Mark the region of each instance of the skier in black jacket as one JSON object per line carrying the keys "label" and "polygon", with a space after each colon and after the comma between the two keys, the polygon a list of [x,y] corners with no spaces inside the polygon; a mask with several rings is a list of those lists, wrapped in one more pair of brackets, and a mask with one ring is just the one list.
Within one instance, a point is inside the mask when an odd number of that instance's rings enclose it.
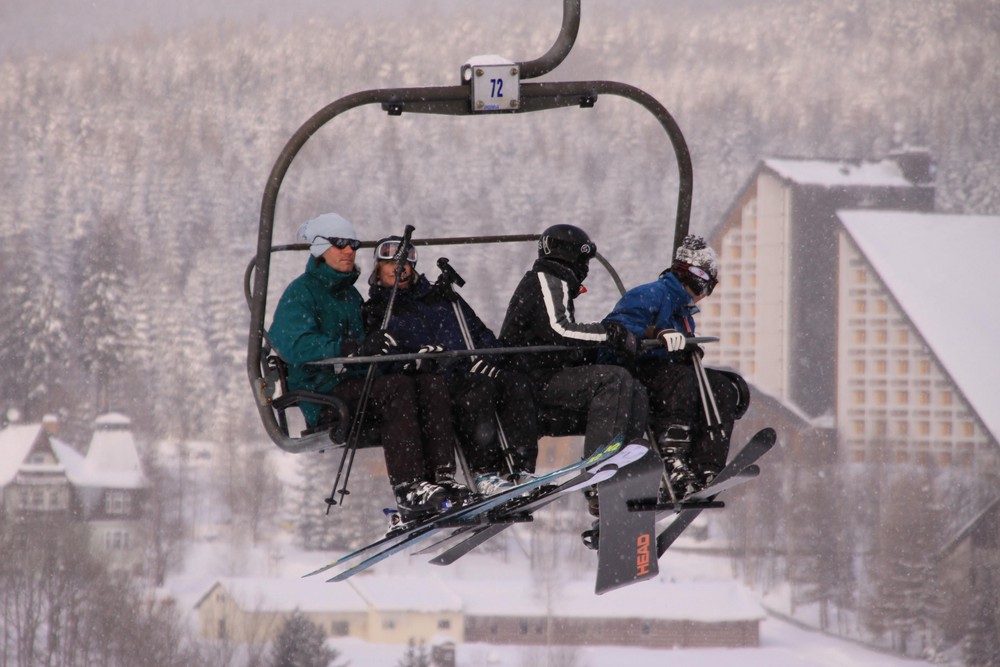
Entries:
{"label": "skier in black jacket", "polygon": [[638,344],[637,336],[618,324],[580,323],[574,320],[574,302],[588,273],[590,259],[596,255],[596,245],[582,229],[569,224],[558,224],[545,229],[538,242],[538,258],[520,282],[511,298],[501,330],[500,339],[504,346],[565,345],[580,347],[576,350],[523,355],[516,361],[533,382],[536,400],[540,406],[583,414],[586,422],[584,437],[584,456],[589,455],[620,434],[627,440],[643,435],[649,406],[644,388],[622,366],[595,364],[597,346],[604,345],[635,355]]}
{"label": "skier in black jacket", "polygon": [[[476,491],[488,496],[527,480],[533,473],[537,456],[537,434],[535,408],[529,380],[518,371],[501,368],[498,357],[481,356],[450,359],[440,364],[431,359],[420,359],[399,369],[414,376],[419,388],[426,382],[445,382],[451,395],[454,427],[470,467]],[[388,330],[397,342],[399,352],[437,352],[469,349],[458,318],[460,313],[473,347],[477,349],[498,347],[497,339],[464,299],[454,292],[446,275],[433,286],[424,275],[416,273],[417,253],[411,245],[400,277]],[[392,259],[401,241],[400,237],[386,237],[375,246],[375,265],[369,281],[369,300],[364,306],[365,322],[372,326],[380,326],[396,276]],[[509,445],[510,463],[505,462],[498,431],[501,427]]]}

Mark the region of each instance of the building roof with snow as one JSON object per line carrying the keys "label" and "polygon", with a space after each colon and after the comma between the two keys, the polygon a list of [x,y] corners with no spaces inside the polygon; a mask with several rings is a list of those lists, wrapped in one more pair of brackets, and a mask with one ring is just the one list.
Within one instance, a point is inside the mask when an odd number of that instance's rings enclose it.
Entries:
{"label": "building roof with snow", "polygon": [[0,487],[6,486],[12,482],[24,466],[31,465],[25,461],[34,447],[39,437],[45,436],[41,423],[32,423],[30,424],[10,424],[0,430]]}
{"label": "building roof with snow", "polygon": [[1000,375],[1000,355],[995,350],[996,333],[1000,328],[1000,262],[995,258],[1000,244],[1000,216],[957,215],[895,211],[851,210],[837,212],[845,229],[893,297],[995,440],[1000,441],[1000,401],[996,401],[995,382]]}
{"label": "building roof with snow", "polygon": [[914,185],[904,175],[900,166],[895,160],[889,159],[874,161],[819,159],[796,159],[770,158],[762,161],[763,165],[785,180],[800,184],[827,187],[910,187]]}
{"label": "building roof with snow", "polygon": [[194,606],[198,608],[220,585],[242,609],[249,611],[289,612],[296,609],[305,613],[337,611],[365,613],[368,609],[368,604],[352,586],[330,586],[312,579],[246,578],[218,578],[198,600]]}
{"label": "building roof with snow", "polygon": [[349,582],[361,597],[373,607],[382,611],[402,611],[425,612],[462,611],[462,599],[438,577],[363,576],[352,578]]}
{"label": "building roof with snow", "polygon": [[138,489],[148,485],[142,469],[134,439],[131,432],[131,424],[129,418],[117,413],[110,413],[99,416],[95,421],[95,430],[82,466],[76,471],[71,479],[77,486],[123,489]]}

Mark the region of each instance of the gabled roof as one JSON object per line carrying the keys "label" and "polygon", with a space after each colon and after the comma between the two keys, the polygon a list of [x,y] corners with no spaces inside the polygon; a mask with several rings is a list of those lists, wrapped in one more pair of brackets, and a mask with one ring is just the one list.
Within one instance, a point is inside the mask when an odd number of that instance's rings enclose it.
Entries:
{"label": "gabled roof", "polygon": [[854,210],[837,212],[845,229],[992,436],[994,440],[1000,442],[1000,403],[997,399],[996,379],[1000,377],[1000,352],[997,348],[997,333],[1000,329],[1000,216],[957,215],[893,211]]}
{"label": "gabled roof", "polygon": [[915,185],[905,177],[897,161],[890,159],[874,161],[818,159],[770,158],[762,161],[760,164],[784,180],[803,185],[810,185],[826,187],[912,187]]}
{"label": "gabled roof", "polygon": [[31,424],[12,424],[0,429],[0,487],[8,485],[16,476],[42,430],[41,423]]}
{"label": "gabled roof", "polygon": [[296,609],[302,612],[367,612],[368,607],[364,599],[350,586],[324,586],[311,579],[245,578],[220,578],[207,589],[193,607],[198,608],[218,587],[222,587],[242,610],[250,612],[290,612]]}
{"label": "gabled roof", "polygon": [[869,160],[822,158],[772,157],[759,160],[716,226],[711,231],[708,237],[713,238],[722,231],[727,223],[743,203],[748,194],[755,186],[762,172],[767,172],[787,183],[805,186],[832,188],[886,188],[912,188],[931,187],[927,184],[918,184],[906,178],[898,161],[890,157],[879,160]]}
{"label": "gabled roof", "polygon": [[418,577],[392,576],[371,576],[351,578],[350,582],[360,596],[374,608],[380,611],[406,611],[427,612],[462,611],[462,600],[439,578],[434,576]]}

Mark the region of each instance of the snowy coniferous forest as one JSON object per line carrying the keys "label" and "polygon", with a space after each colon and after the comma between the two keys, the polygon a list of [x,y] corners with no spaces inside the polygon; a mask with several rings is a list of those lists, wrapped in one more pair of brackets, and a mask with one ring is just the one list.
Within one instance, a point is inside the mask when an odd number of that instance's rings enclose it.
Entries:
{"label": "snowy coniferous forest", "polygon": [[[281,27],[212,24],[161,37],[149,32],[61,55],[12,57],[0,64],[0,270],[3,276],[2,402],[30,417],[58,412],[80,443],[95,412],[106,405],[131,415],[137,431],[164,436],[227,439],[259,436],[244,369],[247,312],[241,278],[254,249],[262,186],[283,143],[315,110],[344,95],[372,87],[453,84],[462,61],[481,53],[498,53],[518,61],[545,53],[558,31],[562,3],[521,3],[492,8],[487,27],[478,14],[417,9],[397,17],[318,19]],[[551,79],[613,79],[642,87],[663,103],[678,120],[693,154],[695,172],[694,231],[708,232],[762,156],[868,157],[883,154],[895,139],[928,146],[937,160],[939,209],[964,213],[998,213],[996,181],[1000,127],[995,111],[1000,10],[991,0],[908,3],[878,0],[829,3],[811,0],[740,3],[725,12],[700,9],[693,3],[634,2],[622,14],[614,3],[586,3],[577,47]],[[655,121],[626,101],[601,98],[595,108],[474,120],[416,116],[389,118],[377,109],[356,110],[322,129],[293,164],[279,199],[275,243],[289,242],[300,221],[327,210],[340,211],[372,239],[415,224],[418,236],[536,231],[567,219],[588,229],[629,285],[648,279],[661,269],[671,244],[677,182],[673,153]],[[465,296],[498,328],[508,296],[534,253],[527,245],[487,250],[448,249],[453,265],[469,279]],[[613,304],[613,286],[594,283],[580,317],[599,317]],[[271,304],[305,259],[284,255],[273,268]],[[434,278],[432,256],[420,266]]]}
{"label": "snowy coniferous forest", "polygon": [[[486,52],[524,61],[546,52],[559,29],[561,2],[512,0],[483,13],[424,1],[405,13],[358,14],[266,25],[212,23],[164,34],[150,31],[57,54],[14,55],[0,61],[0,309],[6,320],[0,331],[0,403],[30,419],[56,412],[65,426],[62,436],[82,446],[95,413],[108,407],[128,414],[140,438],[214,441],[224,475],[211,483],[220,512],[257,531],[271,529],[280,492],[261,455],[265,450],[244,371],[248,315],[241,280],[255,247],[261,192],[274,160],[291,134],[313,113],[336,98],[367,88],[453,84],[465,59]],[[573,52],[549,80],[612,79],[643,87],[670,110],[685,133],[695,166],[694,231],[714,227],[757,161],[766,156],[879,157],[897,141],[927,146],[937,161],[937,208],[956,213],[1000,214],[996,54],[1000,52],[1000,7],[992,0],[897,2],[890,0],[747,0],[733,3],[631,0],[625,13],[618,2],[584,0],[580,34]],[[660,271],[671,248],[677,178],[673,154],[655,121],[626,101],[602,97],[594,109],[472,119],[387,115],[376,109],[355,110],[321,130],[294,163],[279,198],[275,243],[287,243],[300,222],[328,209],[342,212],[371,240],[414,223],[418,236],[535,231],[566,220],[587,228],[630,286]],[[996,637],[982,619],[995,618],[996,582],[979,583],[972,601],[955,595],[965,587],[928,587],[928,528],[939,527],[959,485],[930,472],[841,471],[775,462],[772,485],[754,484],[721,517],[733,542],[733,562],[760,591],[790,589],[791,612],[817,610],[817,626],[847,636],[879,637],[883,647],[917,656],[922,642],[977,645],[969,653],[994,657]],[[469,281],[463,292],[488,323],[498,328],[509,294],[534,255],[530,245],[441,251]],[[293,508],[302,547],[337,549],[370,537],[385,481],[358,475],[351,483],[375,504],[321,529],[321,508]],[[169,524],[187,511],[204,511],[189,480],[146,462],[156,489],[149,521]],[[79,565],[67,577],[94,583],[80,610],[112,598],[142,610],[142,595],[95,576],[69,536],[58,552]],[[170,636],[171,620],[137,612],[133,635],[149,636],[164,654],[157,664],[194,664],[189,647]],[[151,573],[157,582],[178,565],[182,528],[156,524]],[[600,318],[613,304],[614,288],[595,271],[578,311],[581,319]],[[129,664],[134,648],[101,646],[88,640],[58,650],[108,664]],[[270,304],[302,266],[304,255],[284,253],[273,264]],[[292,494],[313,500],[328,489],[329,472],[301,460],[303,487]],[[90,618],[93,637],[103,637],[116,618]],[[434,249],[427,250],[418,266],[434,277]],[[770,550],[780,534],[792,548],[786,558]],[[946,620],[962,629],[939,639]],[[875,489],[872,503],[857,499]]]}

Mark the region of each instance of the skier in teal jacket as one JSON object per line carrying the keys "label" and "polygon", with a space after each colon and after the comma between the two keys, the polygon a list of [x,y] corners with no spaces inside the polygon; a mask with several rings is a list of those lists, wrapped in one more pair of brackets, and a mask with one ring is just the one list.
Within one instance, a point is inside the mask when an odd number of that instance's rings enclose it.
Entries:
{"label": "skier in teal jacket", "polygon": [[[310,255],[305,272],[289,284],[279,301],[269,332],[271,344],[288,365],[289,390],[303,389],[339,396],[353,409],[361,399],[367,367],[363,365],[311,365],[307,363],[335,357],[385,355],[395,347],[395,340],[383,329],[364,334],[361,297],[354,285],[360,274],[355,262],[357,250],[361,245],[353,225],[337,214],[327,213],[307,222],[299,229],[299,239],[310,244]],[[371,385],[366,414],[376,420],[388,472],[403,521],[421,518],[469,495],[468,489],[454,480],[454,455],[455,437],[451,424],[450,402],[446,393],[432,407],[437,413],[425,416],[422,432],[413,380],[405,375],[378,375]],[[316,426],[333,417],[331,408],[303,401],[300,406],[309,426]]]}

